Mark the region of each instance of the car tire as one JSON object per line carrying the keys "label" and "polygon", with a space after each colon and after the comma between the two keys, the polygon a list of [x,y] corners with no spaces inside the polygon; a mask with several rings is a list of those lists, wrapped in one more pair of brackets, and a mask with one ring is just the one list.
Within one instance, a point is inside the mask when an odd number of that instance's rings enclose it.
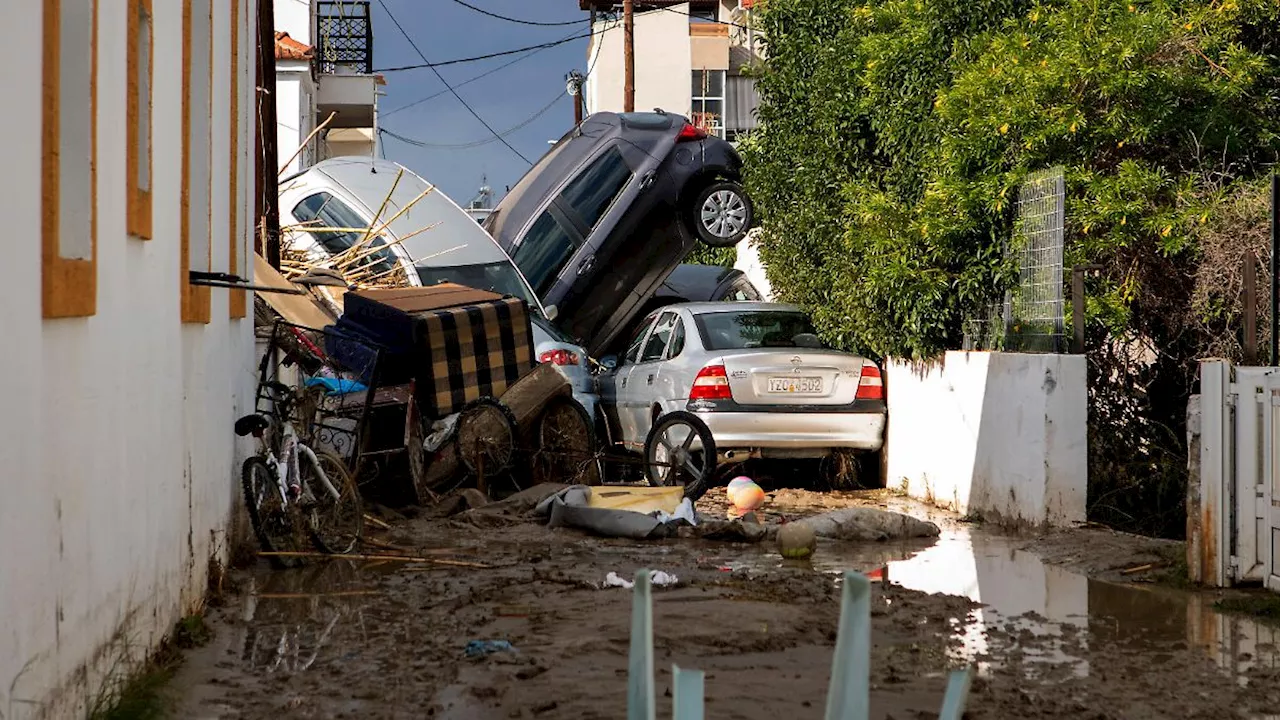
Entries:
{"label": "car tire", "polygon": [[754,210],[751,201],[740,184],[728,181],[719,181],[705,187],[695,197],[688,211],[689,221],[699,240],[707,246],[719,248],[736,246],[746,235],[754,223]]}

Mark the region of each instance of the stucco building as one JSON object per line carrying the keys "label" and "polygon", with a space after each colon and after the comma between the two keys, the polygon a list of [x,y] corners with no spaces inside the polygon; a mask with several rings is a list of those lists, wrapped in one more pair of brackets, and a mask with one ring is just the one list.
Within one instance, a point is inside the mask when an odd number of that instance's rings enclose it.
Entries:
{"label": "stucco building", "polygon": [[80,717],[108,673],[129,667],[121,659],[138,659],[203,599],[211,561],[226,562],[230,521],[237,502],[239,464],[248,449],[232,432],[233,420],[251,409],[255,378],[250,298],[241,292],[190,283],[191,270],[248,275],[253,223],[256,0],[46,0],[6,3],[6,22],[0,25],[0,66],[5,67],[7,148],[2,191],[7,221],[0,300],[4,313],[0,375],[6,378],[0,431],[0,718]]}

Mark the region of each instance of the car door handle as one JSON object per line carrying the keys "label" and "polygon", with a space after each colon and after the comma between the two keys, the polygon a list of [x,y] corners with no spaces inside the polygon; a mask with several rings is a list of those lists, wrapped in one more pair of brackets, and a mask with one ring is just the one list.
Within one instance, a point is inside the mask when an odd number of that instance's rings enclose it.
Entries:
{"label": "car door handle", "polygon": [[639,191],[644,191],[653,186],[656,180],[656,171],[651,170],[644,175],[641,180],[639,186]]}
{"label": "car door handle", "polygon": [[651,374],[647,376],[647,384],[652,385],[654,381],[654,376],[655,375]]}
{"label": "car door handle", "polygon": [[578,275],[589,273],[594,266],[595,258],[593,254],[581,261],[578,267]]}
{"label": "car door handle", "polygon": [[626,380],[625,378],[621,380],[620,386],[624,388],[626,387],[627,383],[627,378]]}

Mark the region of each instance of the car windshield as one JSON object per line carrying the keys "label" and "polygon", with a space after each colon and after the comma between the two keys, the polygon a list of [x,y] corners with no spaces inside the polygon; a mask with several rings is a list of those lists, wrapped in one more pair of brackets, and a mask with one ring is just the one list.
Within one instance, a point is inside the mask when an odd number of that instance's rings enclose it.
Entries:
{"label": "car windshield", "polygon": [[510,295],[525,301],[536,312],[540,307],[512,264],[506,261],[498,261],[492,263],[446,267],[418,265],[417,269],[422,286],[430,286],[445,282],[449,282],[481,290],[485,290],[504,295]]}
{"label": "car windshield", "polygon": [[704,345],[708,350],[719,351],[766,347],[810,347],[808,343],[797,344],[796,335],[816,335],[810,319],[804,313],[782,310],[764,310],[760,311],[732,311],[703,313],[696,316],[696,323]]}

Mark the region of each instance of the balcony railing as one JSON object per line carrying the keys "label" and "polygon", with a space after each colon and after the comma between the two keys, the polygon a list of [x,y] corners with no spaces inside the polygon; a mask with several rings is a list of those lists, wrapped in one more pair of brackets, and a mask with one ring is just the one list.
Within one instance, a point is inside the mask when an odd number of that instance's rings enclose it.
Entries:
{"label": "balcony railing", "polygon": [[373,64],[373,39],[369,0],[320,0],[317,4],[317,60],[319,72],[331,74],[372,74]]}

